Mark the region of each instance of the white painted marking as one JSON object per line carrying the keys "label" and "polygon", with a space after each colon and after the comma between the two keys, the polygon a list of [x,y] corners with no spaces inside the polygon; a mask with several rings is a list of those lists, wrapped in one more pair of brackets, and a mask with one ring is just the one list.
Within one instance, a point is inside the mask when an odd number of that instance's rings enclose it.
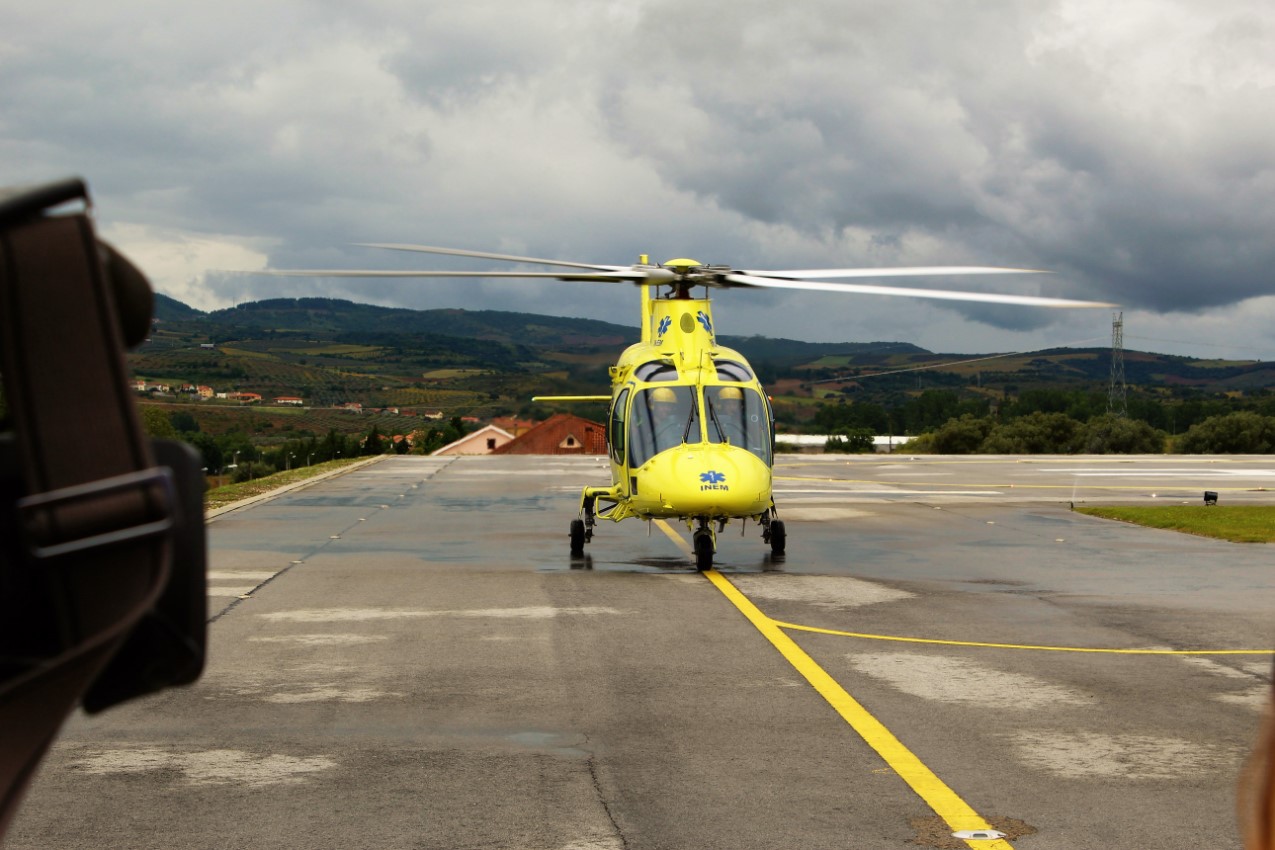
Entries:
{"label": "white painted marking", "polygon": [[1044,473],[1069,473],[1078,477],[1154,478],[1198,478],[1243,477],[1268,478],[1275,477],[1275,470],[1250,469],[1211,468],[1209,469],[1177,469],[1135,470],[1075,469],[1040,469]]}
{"label": "white painted marking", "polygon": [[259,585],[251,585],[253,586],[230,587],[217,586],[208,588],[207,595],[211,597],[241,597],[249,595],[259,587]]}
{"label": "white painted marking", "polygon": [[388,640],[388,635],[373,635],[345,633],[321,634],[308,634],[281,636],[268,636],[248,637],[249,642],[255,642],[286,645],[309,646],[349,646],[366,644]]}
{"label": "white painted marking", "polygon": [[504,478],[515,476],[526,476],[543,477],[547,475],[580,475],[583,470],[576,468],[562,468],[546,467],[542,468],[523,470],[505,470],[470,468],[463,468],[455,470],[451,474],[462,476],[493,476]]}
{"label": "white painted marking", "polygon": [[794,505],[785,504],[781,519],[788,521],[804,521],[823,522],[854,519],[873,516],[875,512],[846,507],[834,507],[806,505]]}
{"label": "white painted marking", "polygon": [[259,615],[266,619],[281,622],[357,622],[445,617],[511,619],[550,619],[561,615],[573,616],[617,615],[623,612],[609,607],[588,606],[561,608],[541,606],[537,607],[456,610],[385,609],[371,608],[305,609],[270,613]]}
{"label": "white painted marking", "polygon": [[563,846],[559,850],[623,850],[625,845],[618,837],[606,835],[598,835],[574,840]]}
{"label": "white painted marking", "polygon": [[897,477],[943,477],[956,475],[952,472],[946,472],[934,470],[918,470],[914,468],[905,468],[909,471],[892,471],[891,474]]}
{"label": "white painted marking", "polygon": [[1051,684],[1033,676],[999,670],[964,660],[914,653],[879,652],[848,655],[851,665],[860,672],[883,681],[908,694],[932,701],[1015,710],[1030,710],[1063,705],[1089,705],[1095,702],[1094,698],[1073,689]]}
{"label": "white painted marking", "polygon": [[1272,670],[1272,664],[1270,660],[1245,660],[1239,662],[1239,666],[1253,674],[1262,677],[1265,681],[1270,681]]}
{"label": "white painted marking", "polygon": [[303,782],[313,774],[336,767],[338,762],[326,756],[303,758],[277,754],[262,755],[236,750],[211,750],[181,753],[149,746],[131,748],[101,749],[90,753],[72,763],[73,767],[90,774],[142,773],[163,770],[179,770],[188,784],[197,785],[233,784],[254,787],[281,784],[295,784]]}
{"label": "white painted marking", "polygon": [[1212,659],[1198,656],[1174,656],[1182,662],[1204,671],[1232,681],[1241,681],[1252,683],[1252,687],[1242,691],[1214,694],[1213,699],[1223,703],[1249,708],[1260,711],[1265,708],[1270,701],[1272,691],[1270,685],[1254,683],[1254,676],[1260,676],[1263,680],[1268,677],[1270,670],[1268,662],[1239,661],[1238,668]]}
{"label": "white painted marking", "polygon": [[1248,681],[1252,681],[1252,676],[1246,672],[1209,658],[1198,656],[1174,656],[1184,663],[1194,666],[1203,670],[1225,678]]}
{"label": "white painted marking", "polygon": [[1186,779],[1197,782],[1203,779],[1202,775],[1209,772],[1225,775],[1227,782],[1233,782],[1235,769],[1242,756],[1240,752],[1231,753],[1182,739],[1144,735],[1110,735],[1092,732],[1067,733],[1022,731],[1009,736],[1019,760],[1029,767],[1069,779],[1112,778],[1153,780]]}
{"label": "white painted marking", "polygon": [[343,688],[331,685],[313,687],[307,691],[289,693],[279,692],[263,697],[266,702],[281,704],[294,704],[316,702],[333,702],[362,703],[386,697],[400,697],[404,695],[396,692],[387,692],[369,688]]}
{"label": "white painted marking", "polygon": [[207,572],[207,579],[211,581],[225,580],[232,581],[264,581],[274,577],[279,571],[222,570],[221,570]]}
{"label": "white painted marking", "polygon": [[478,640],[489,642],[517,642],[523,644],[531,642],[544,642],[550,639],[550,635],[544,634],[530,636],[519,634],[517,635],[484,635],[479,637]]}
{"label": "white painted marking", "polygon": [[732,575],[732,581],[742,593],[755,600],[801,602],[824,608],[843,609],[912,598],[916,594],[855,578],[836,576],[802,576],[774,574],[770,575]]}
{"label": "white painted marking", "polygon": [[1249,708],[1258,711],[1264,711],[1270,702],[1271,690],[1268,686],[1256,686],[1246,691],[1214,695],[1214,699],[1223,703]]}

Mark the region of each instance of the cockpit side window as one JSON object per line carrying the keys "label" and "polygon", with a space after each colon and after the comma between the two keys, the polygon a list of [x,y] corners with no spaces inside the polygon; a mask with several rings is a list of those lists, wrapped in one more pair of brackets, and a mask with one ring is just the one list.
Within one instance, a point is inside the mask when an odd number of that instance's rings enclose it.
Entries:
{"label": "cockpit side window", "polygon": [[625,456],[626,434],[626,415],[628,398],[630,390],[626,388],[619,393],[614,403],[611,415],[608,439],[611,457],[616,464],[623,464]]}
{"label": "cockpit side window", "polygon": [[769,410],[762,395],[750,387],[720,386],[711,386],[704,389],[706,422],[709,442],[725,443],[748,450],[769,464],[772,459],[772,443],[769,431]]}
{"label": "cockpit side window", "polygon": [[638,467],[657,454],[686,442],[699,443],[701,439],[698,409],[694,387],[682,385],[654,387],[637,390],[630,405],[628,449],[631,467]]}

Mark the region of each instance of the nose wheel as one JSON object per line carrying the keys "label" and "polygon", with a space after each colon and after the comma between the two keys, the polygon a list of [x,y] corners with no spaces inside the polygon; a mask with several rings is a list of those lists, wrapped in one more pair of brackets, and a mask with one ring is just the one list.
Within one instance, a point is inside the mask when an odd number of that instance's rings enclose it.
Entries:
{"label": "nose wheel", "polygon": [[711,529],[705,527],[695,530],[693,538],[694,551],[697,570],[702,572],[712,568],[715,549],[715,543]]}
{"label": "nose wheel", "polygon": [[774,518],[774,508],[762,517],[763,537],[763,542],[770,545],[772,554],[781,555],[785,553],[786,539],[786,531],[784,522]]}
{"label": "nose wheel", "polygon": [[715,553],[715,535],[709,520],[701,517],[697,519],[697,525],[693,534],[693,548],[697,570],[702,572],[711,569],[713,565],[713,557]]}

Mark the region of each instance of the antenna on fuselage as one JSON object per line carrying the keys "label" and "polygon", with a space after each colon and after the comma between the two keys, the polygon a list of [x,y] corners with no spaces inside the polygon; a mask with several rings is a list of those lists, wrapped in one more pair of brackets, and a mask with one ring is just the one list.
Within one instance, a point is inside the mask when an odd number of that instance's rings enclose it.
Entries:
{"label": "antenna on fuselage", "polygon": [[[653,338],[651,332],[651,292],[652,286],[648,284],[643,284],[639,287],[641,291],[642,337],[642,342],[651,342]],[[642,253],[639,257],[639,266],[649,266],[649,255]]]}

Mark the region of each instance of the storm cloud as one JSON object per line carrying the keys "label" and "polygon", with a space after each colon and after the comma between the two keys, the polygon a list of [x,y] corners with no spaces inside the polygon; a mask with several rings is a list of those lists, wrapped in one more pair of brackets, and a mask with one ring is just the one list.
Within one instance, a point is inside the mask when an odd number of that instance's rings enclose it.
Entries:
{"label": "storm cloud", "polygon": [[[1204,356],[1275,357],[1270,271],[1275,265],[1275,152],[1268,125],[1275,95],[1275,12],[1261,0],[1090,2],[805,2],[782,8],[752,0],[423,4],[221,3],[215,9],[125,0],[107,7],[82,2],[38,7],[7,2],[0,51],[0,184],[31,183],[77,173],[89,179],[103,232],[140,263],[159,290],[205,309],[272,295],[325,294],[396,306],[512,309],[636,322],[635,295],[619,286],[473,280],[428,282],[276,279],[223,273],[222,269],[345,267],[491,267],[354,247],[360,241],[413,242],[617,264],[681,256],[744,268],[988,264],[1048,269],[1054,274],[915,283],[1118,302],[1125,312],[1126,346]],[[1049,311],[820,294],[731,292],[718,296],[722,330],[819,340],[903,340],[944,351],[1028,350],[1058,344],[1103,344],[1111,335],[1109,310]]]}

